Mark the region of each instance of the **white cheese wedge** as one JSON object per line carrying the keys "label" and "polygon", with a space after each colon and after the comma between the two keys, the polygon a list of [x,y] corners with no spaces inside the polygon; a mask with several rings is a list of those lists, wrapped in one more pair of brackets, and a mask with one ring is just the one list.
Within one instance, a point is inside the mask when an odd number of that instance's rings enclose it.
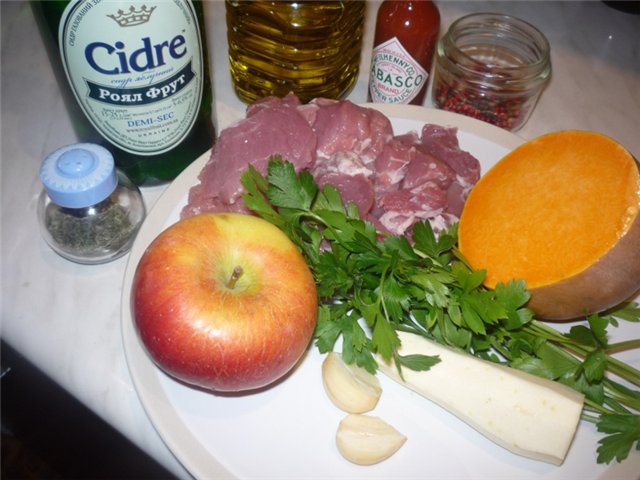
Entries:
{"label": "white cheese wedge", "polygon": [[578,426],[583,406],[584,396],[567,386],[514,369],[477,358],[469,354],[451,349],[418,335],[398,331],[401,342],[400,355],[419,354],[439,357],[442,361],[427,371],[418,372],[406,368],[402,368],[403,380],[394,364],[387,364],[381,358],[377,358],[381,371],[393,379],[446,409],[496,443],[519,455],[559,465],[564,461]]}

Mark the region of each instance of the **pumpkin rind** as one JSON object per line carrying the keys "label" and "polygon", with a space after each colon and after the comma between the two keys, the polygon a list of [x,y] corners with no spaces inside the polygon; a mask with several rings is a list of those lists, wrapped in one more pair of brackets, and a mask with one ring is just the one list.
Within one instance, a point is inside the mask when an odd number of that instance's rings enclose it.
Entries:
{"label": "pumpkin rind", "polygon": [[540,318],[551,320],[570,320],[609,309],[633,297],[640,287],[640,214],[627,232],[611,250],[583,272],[550,285],[530,289],[531,296],[528,305]]}
{"label": "pumpkin rind", "polygon": [[497,283],[515,279],[524,279],[531,293],[529,305],[540,319],[569,320],[608,309],[630,298],[640,287],[640,166],[626,149],[606,135],[583,131],[560,131],[539,137],[524,144],[508,154],[481,179],[470,194],[460,219],[459,232],[459,248],[474,269],[487,269],[485,285],[492,289]]}

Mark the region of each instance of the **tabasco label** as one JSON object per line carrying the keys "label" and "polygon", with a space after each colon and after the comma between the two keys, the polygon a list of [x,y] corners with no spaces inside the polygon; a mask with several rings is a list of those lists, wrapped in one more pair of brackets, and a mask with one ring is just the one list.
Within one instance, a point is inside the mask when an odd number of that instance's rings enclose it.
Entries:
{"label": "tabasco label", "polygon": [[374,48],[373,53],[369,88],[372,101],[382,103],[392,103],[407,104],[416,97],[427,81],[429,74],[405,49],[397,38],[394,37]]}

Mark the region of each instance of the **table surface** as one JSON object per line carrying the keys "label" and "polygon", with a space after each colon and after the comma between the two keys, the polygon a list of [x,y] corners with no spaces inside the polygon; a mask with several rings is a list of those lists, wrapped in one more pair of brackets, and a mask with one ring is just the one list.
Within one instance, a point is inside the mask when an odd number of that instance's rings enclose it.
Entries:
{"label": "table surface", "polygon": [[[178,476],[189,476],[162,441],[143,410],[130,377],[122,345],[120,318],[122,283],[128,256],[100,266],[83,266],[66,261],[51,251],[40,237],[36,216],[36,201],[42,187],[37,175],[42,157],[60,146],[77,141],[27,2],[1,1],[1,116],[2,338],[68,391]],[[442,32],[460,15],[480,11],[494,11],[517,15],[541,29],[550,41],[553,75],[528,123],[517,133],[525,139],[560,129],[589,129],[609,135],[627,147],[635,157],[640,159],[640,16],[617,11],[600,2],[443,2],[438,2],[442,16]],[[246,107],[234,94],[229,76],[224,5],[220,0],[206,3],[206,21],[214,81],[216,121],[219,131],[243,116]],[[348,99],[357,103],[365,101],[377,1],[368,3],[360,76]],[[166,186],[143,188],[146,205],[149,210]],[[432,106],[428,98],[424,106]]]}

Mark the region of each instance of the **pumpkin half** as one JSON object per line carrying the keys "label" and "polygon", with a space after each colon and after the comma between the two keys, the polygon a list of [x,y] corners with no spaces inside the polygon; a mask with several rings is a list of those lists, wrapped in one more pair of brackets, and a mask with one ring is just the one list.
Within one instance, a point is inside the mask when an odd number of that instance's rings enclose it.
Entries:
{"label": "pumpkin half", "polygon": [[541,136],[522,145],[508,154],[483,176],[470,193],[459,221],[459,249],[473,269],[486,269],[485,285],[490,288],[513,279],[524,279],[531,294],[529,306],[540,319],[569,320],[608,309],[630,298],[640,287],[640,165],[626,149],[609,137],[594,132],[567,130]]}

